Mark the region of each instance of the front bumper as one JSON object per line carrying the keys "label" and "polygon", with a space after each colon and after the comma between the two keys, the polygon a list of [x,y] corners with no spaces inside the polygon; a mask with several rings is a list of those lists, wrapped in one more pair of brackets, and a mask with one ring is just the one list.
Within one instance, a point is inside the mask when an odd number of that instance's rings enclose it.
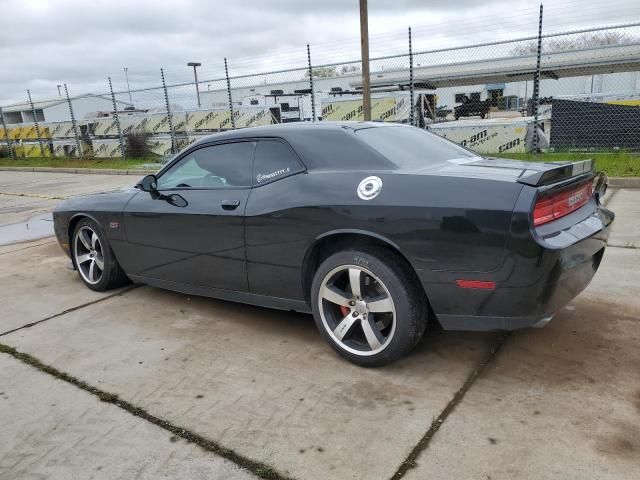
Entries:
{"label": "front bumper", "polygon": [[71,257],[71,251],[69,233],[69,219],[68,215],[54,211],[53,214],[54,231],[59,244],[67,256]]}

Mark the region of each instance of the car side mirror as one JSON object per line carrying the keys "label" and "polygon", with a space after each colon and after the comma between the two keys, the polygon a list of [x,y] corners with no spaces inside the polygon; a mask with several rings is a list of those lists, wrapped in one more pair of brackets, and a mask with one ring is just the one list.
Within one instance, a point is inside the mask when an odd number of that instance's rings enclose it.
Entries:
{"label": "car side mirror", "polygon": [[143,191],[151,193],[157,192],[157,179],[154,173],[146,176],[139,182],[137,186]]}

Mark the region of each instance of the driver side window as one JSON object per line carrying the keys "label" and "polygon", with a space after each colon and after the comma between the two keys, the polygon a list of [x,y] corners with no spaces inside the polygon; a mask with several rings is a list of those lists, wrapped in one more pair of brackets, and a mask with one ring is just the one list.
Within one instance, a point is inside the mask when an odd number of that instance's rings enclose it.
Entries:
{"label": "driver side window", "polygon": [[238,142],[209,146],[197,149],[187,155],[160,176],[158,180],[158,189],[162,190],[180,188],[239,188],[251,186],[255,146],[255,142]]}

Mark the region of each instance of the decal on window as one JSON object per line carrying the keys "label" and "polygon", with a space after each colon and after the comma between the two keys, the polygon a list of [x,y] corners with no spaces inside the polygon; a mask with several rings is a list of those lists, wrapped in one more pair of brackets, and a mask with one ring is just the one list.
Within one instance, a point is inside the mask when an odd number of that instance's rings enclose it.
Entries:
{"label": "decal on window", "polygon": [[264,174],[261,173],[257,174],[256,178],[256,182],[259,183],[270,180],[277,177],[284,175],[290,172],[290,167],[286,167],[286,168],[275,171],[270,173]]}

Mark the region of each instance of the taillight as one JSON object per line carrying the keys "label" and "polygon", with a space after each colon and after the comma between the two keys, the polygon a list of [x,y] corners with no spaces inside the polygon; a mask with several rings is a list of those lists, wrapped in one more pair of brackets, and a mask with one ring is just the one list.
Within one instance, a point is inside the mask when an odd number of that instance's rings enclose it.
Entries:
{"label": "taillight", "polygon": [[587,203],[591,197],[593,190],[592,182],[588,182],[578,185],[579,186],[558,193],[540,196],[536,202],[533,213],[533,222],[534,226],[539,226],[567,215],[578,209]]}

